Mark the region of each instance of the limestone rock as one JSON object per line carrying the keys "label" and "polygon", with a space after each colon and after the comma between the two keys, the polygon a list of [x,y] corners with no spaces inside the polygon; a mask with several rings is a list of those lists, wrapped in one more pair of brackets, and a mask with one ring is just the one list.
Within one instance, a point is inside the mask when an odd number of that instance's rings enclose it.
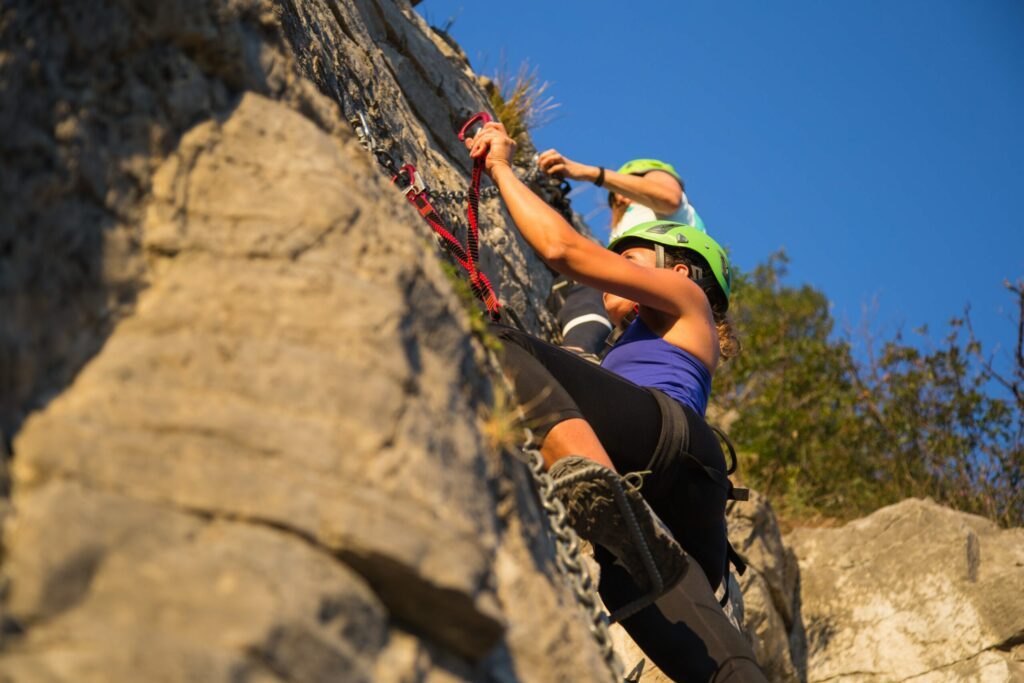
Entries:
{"label": "limestone rock", "polygon": [[[395,608],[412,621],[431,619],[445,632],[445,611],[460,625],[448,638],[478,655],[494,643],[502,628],[483,606],[459,605],[477,591],[495,542],[488,500],[473,493],[486,486],[475,460],[480,449],[459,372],[473,358],[464,341],[453,356],[459,322],[440,300],[439,273],[416,272],[417,239],[345,182],[345,156],[312,123],[278,103],[248,94],[224,123],[198,125],[154,177],[154,199],[145,228],[145,244],[155,253],[151,286],[142,293],[135,315],[125,321],[68,392],[30,420],[17,441],[14,476],[23,486],[54,477],[72,477],[94,485],[213,514],[225,514],[296,530],[375,575],[381,593],[397,593]],[[436,405],[446,405],[453,414],[441,432],[433,424]],[[446,351],[440,356],[428,334],[416,338],[416,326],[424,324]],[[446,452],[450,466],[442,471],[427,453]],[[420,324],[409,319],[410,311],[421,308],[434,314]],[[298,215],[289,206],[310,207]]]}
{"label": "limestone rock", "polygon": [[55,480],[19,503],[18,514],[9,531],[13,554],[9,570],[14,579],[11,609],[29,630],[27,636],[3,658],[0,679],[17,681],[222,680],[283,681],[372,680],[372,662],[387,640],[387,612],[363,579],[302,537],[261,526],[207,518]]}
{"label": "limestone rock", "polygon": [[[2,429],[14,432],[11,511],[5,511],[0,612],[0,679],[10,681],[610,680],[611,675],[561,574],[524,465],[486,443],[481,413],[493,401],[489,372],[427,228],[355,139],[347,119],[361,105],[396,158],[417,162],[435,187],[464,187],[468,165],[450,124],[486,102],[473,75],[404,4],[383,1],[273,3],[253,0],[37,4],[18,0],[0,13],[2,121],[17,134],[0,138],[3,214],[0,233],[18,267],[3,267],[4,321],[0,377],[15,379],[0,408]],[[551,277],[507,230],[507,215],[492,201],[484,209],[484,241],[501,250],[488,271],[506,301],[520,301],[523,321],[537,330],[551,317],[541,306]]]}
{"label": "limestone rock", "polygon": [[785,547],[774,512],[766,497],[755,491],[750,491],[750,501],[733,501],[728,504],[729,539],[748,566],[747,572],[738,579],[744,599],[744,627],[753,644],[759,663],[772,681],[801,681],[804,668],[805,639],[799,601],[800,572],[791,550]]}
{"label": "limestone rock", "polygon": [[1020,645],[1024,638],[1024,529],[1003,530],[983,518],[947,509],[927,500],[911,500],[882,509],[869,516],[835,529],[798,529],[786,537],[799,559],[802,588],[803,615],[808,637],[808,681],[844,680],[857,681],[1024,681],[1024,660]]}
{"label": "limestone rock", "polygon": [[[154,172],[177,147],[181,135],[195,124],[228,113],[243,92],[255,92],[288,105],[325,131],[342,139],[353,136],[349,121],[360,110],[366,114],[381,145],[400,163],[414,162],[434,190],[465,190],[470,162],[452,130],[468,113],[487,109],[486,98],[467,65],[405,3],[388,0],[272,2],[268,0],[178,0],[154,4],[137,0],[52,3],[12,0],[0,13],[0,159],[0,244],[5,245],[5,267],[0,273],[0,308],[6,312],[0,338],[0,430],[0,443],[10,439],[26,416],[60,393],[101,346],[118,321],[133,311],[136,296],[147,280],[141,230]],[[506,225],[507,216],[495,200],[481,206],[483,266],[502,297],[532,329],[553,329],[552,318],[534,292],[547,292],[552,276]],[[456,221],[465,211],[457,205],[441,206]],[[381,174],[381,169],[365,167],[360,173]],[[416,231],[428,235],[422,222]]]}

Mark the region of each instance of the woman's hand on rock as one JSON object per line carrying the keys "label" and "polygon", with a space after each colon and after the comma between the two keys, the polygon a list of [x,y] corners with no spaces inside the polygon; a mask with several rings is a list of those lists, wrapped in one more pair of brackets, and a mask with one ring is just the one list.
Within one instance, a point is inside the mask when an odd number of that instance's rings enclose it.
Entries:
{"label": "woman's hand on rock", "polygon": [[471,138],[466,138],[465,143],[473,160],[485,157],[485,170],[490,176],[496,166],[501,165],[510,167],[515,147],[515,142],[507,133],[503,124],[496,122],[487,122],[476,136]]}
{"label": "woman's hand on rock", "polygon": [[550,175],[575,180],[582,180],[592,182],[597,179],[599,168],[576,162],[566,157],[554,149],[550,149],[538,155],[538,165],[542,171]]}

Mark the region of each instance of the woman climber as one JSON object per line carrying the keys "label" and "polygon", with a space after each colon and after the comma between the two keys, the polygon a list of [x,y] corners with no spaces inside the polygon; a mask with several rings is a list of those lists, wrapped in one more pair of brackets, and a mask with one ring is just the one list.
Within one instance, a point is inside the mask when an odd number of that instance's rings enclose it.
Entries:
{"label": "woman climber", "polygon": [[[627,162],[616,171],[580,163],[570,159],[553,148],[538,155],[538,166],[544,172],[568,179],[591,182],[608,190],[608,202],[612,213],[610,239],[614,239],[633,226],[656,219],[668,220],[692,226],[706,232],[703,222],[686,197],[684,181],[672,165],[653,159],[637,159]],[[618,322],[613,316],[609,319],[604,315],[599,293],[562,277],[552,287],[560,293],[561,305],[557,309],[565,346],[580,352],[599,354],[603,351],[605,339]]]}
{"label": "woman climber", "polygon": [[[633,638],[668,677],[685,681],[765,680],[746,641],[729,621],[713,595],[725,572],[727,557],[725,506],[729,492],[724,455],[715,435],[703,418],[714,370],[736,345],[725,316],[731,277],[725,252],[699,228],[666,221],[647,222],[622,233],[606,249],[583,237],[517,178],[510,164],[514,143],[500,123],[489,123],[466,142],[473,159],[485,158],[485,170],[496,184],[519,232],[549,267],[588,286],[637,302],[639,314],[599,367],[563,349],[508,327],[495,328],[503,343],[502,360],[574,529],[595,545],[595,557],[601,566],[600,595]],[[644,595],[657,601],[642,606]]]}

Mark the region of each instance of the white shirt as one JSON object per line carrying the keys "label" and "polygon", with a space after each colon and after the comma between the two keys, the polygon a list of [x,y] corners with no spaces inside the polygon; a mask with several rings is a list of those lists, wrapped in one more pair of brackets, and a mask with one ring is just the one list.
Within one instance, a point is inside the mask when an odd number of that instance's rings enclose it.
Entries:
{"label": "white shirt", "polygon": [[667,220],[685,224],[695,227],[706,233],[706,228],[702,220],[687,199],[683,192],[679,209],[671,215],[659,218],[652,209],[636,202],[631,203],[626,209],[623,216],[617,224],[611,228],[610,240],[614,239],[631,228],[645,222],[657,220]]}

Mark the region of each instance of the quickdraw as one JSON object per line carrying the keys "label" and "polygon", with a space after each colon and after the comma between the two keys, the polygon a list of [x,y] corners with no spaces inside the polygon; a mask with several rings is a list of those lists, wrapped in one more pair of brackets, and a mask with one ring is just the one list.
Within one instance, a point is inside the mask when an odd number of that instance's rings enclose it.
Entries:
{"label": "quickdraw", "polygon": [[466,215],[469,220],[469,227],[466,231],[466,245],[464,246],[444,224],[443,220],[431,204],[420,174],[412,164],[406,164],[400,168],[391,181],[399,186],[406,198],[427,222],[441,240],[448,252],[465,270],[474,295],[487,307],[487,313],[494,322],[499,323],[502,317],[502,305],[498,302],[498,298],[486,275],[475,266],[480,254],[477,214],[479,204],[480,176],[474,164]]}
{"label": "quickdraw", "polygon": [[[401,188],[405,197],[416,209],[441,239],[448,252],[465,270],[474,295],[484,303],[491,319],[497,323],[501,320],[502,308],[488,278],[476,265],[479,257],[479,238],[478,215],[483,161],[479,160],[475,163],[468,193],[446,191],[440,192],[428,189],[414,164],[407,163],[399,167],[389,152],[376,142],[364,114],[360,111],[351,122],[362,146],[373,154],[377,161],[390,175],[393,183]],[[431,200],[467,201],[467,216],[469,223],[465,247],[446,225],[441,213],[431,204]],[[479,121],[485,123],[491,119],[488,114],[481,112],[470,119],[459,132],[461,140],[472,125]],[[498,188],[487,188],[495,194]]]}

